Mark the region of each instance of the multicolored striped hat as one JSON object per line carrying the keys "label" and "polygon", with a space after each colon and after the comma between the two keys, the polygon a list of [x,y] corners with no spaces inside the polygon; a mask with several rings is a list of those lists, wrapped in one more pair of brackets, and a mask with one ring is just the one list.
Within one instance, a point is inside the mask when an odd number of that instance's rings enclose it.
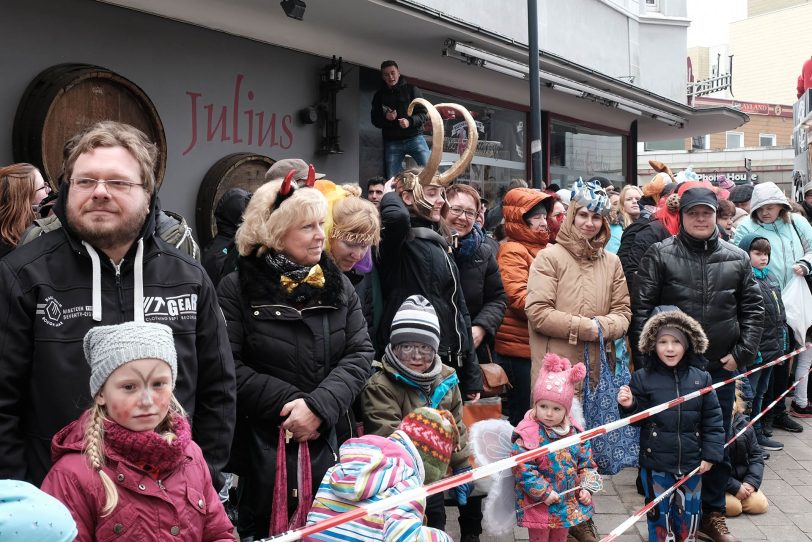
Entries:
{"label": "multicolored striped hat", "polygon": [[397,429],[408,435],[417,449],[423,462],[425,477],[424,483],[431,483],[445,477],[452,454],[459,441],[459,432],[452,414],[446,410],[439,410],[427,407],[419,407],[404,417]]}

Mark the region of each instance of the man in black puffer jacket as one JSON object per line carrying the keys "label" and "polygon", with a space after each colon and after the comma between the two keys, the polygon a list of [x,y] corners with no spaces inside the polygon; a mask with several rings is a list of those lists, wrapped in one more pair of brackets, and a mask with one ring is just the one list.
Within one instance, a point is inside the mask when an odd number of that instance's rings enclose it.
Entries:
{"label": "man in black puffer jacket", "polygon": [[[706,357],[709,361],[708,371],[715,383],[730,378],[736,370],[752,364],[757,352],[764,315],[761,293],[754,279],[747,255],[740,249],[719,239],[716,223],[717,197],[711,190],[701,187],[688,189],[681,195],[680,206],[681,227],[677,235],[654,245],[645,254],[638,268],[636,286],[633,291],[631,339],[637,344],[644,325],[654,307],[665,304],[677,306],[700,323],[710,341]],[[724,522],[725,500],[724,492],[730,472],[730,465],[727,459],[703,475],[703,531],[717,541],[729,542],[738,540],[730,534]],[[734,390],[731,385],[720,387],[717,392],[726,431],[730,432]]]}

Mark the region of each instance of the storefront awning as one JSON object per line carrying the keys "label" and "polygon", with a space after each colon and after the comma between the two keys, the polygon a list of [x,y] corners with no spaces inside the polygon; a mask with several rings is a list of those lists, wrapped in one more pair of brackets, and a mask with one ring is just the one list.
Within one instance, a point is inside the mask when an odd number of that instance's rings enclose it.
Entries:
{"label": "storefront awning", "polygon": [[[495,98],[524,107],[529,107],[529,87],[523,67],[527,65],[527,46],[461,20],[448,17],[412,0],[344,0],[340,1],[308,0],[302,21],[286,17],[278,2],[262,0],[104,0],[109,3],[288,48],[326,57],[341,56],[347,62],[376,69],[383,59],[397,59],[403,73],[408,77]],[[638,121],[638,140],[649,141],[689,137],[735,129],[749,120],[746,114],[728,107],[697,109],[655,94],[552,54],[541,52],[542,110],[621,130],[627,130],[633,121]],[[467,45],[470,54],[463,53],[455,44]],[[482,62],[469,62],[479,56]]]}

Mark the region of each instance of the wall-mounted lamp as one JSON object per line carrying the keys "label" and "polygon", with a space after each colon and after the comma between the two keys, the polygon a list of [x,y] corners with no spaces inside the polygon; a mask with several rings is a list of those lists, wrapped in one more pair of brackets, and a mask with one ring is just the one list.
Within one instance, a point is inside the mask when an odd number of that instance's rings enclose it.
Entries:
{"label": "wall-mounted lamp", "polygon": [[280,4],[284,11],[287,16],[299,20],[303,20],[303,16],[305,12],[306,6],[305,2],[302,0],[282,0]]}

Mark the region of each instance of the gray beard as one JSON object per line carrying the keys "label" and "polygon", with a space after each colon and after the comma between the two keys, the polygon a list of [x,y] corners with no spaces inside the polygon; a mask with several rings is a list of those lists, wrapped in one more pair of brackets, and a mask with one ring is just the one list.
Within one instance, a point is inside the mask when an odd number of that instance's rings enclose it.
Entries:
{"label": "gray beard", "polygon": [[144,224],[149,211],[148,203],[132,220],[125,220],[118,228],[110,230],[105,227],[97,227],[92,224],[87,226],[81,222],[71,209],[66,209],[66,216],[69,226],[79,238],[98,249],[103,250],[120,247],[126,244],[130,244],[136,240]]}

